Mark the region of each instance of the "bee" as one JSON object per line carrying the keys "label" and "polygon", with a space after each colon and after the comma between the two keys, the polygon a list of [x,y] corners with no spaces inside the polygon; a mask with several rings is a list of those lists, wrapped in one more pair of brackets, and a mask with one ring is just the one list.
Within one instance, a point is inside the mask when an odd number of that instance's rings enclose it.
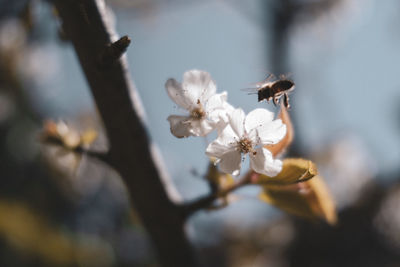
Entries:
{"label": "bee", "polygon": [[252,88],[257,90],[258,98],[258,103],[266,99],[268,103],[272,99],[275,106],[279,103],[283,96],[283,103],[285,107],[289,109],[290,107],[288,94],[294,90],[295,86],[294,82],[282,76],[278,79],[274,80],[274,75],[270,74],[265,80],[256,84],[256,88]]}

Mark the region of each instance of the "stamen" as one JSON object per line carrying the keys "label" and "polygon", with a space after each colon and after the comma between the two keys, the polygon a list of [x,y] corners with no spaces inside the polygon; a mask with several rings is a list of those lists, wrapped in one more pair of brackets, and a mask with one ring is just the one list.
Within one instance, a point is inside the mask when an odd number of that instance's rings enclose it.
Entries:
{"label": "stamen", "polygon": [[198,120],[202,119],[206,116],[206,112],[203,109],[200,103],[200,100],[197,100],[197,102],[199,106],[199,107],[194,108],[190,113],[190,114],[193,119],[197,119]]}
{"label": "stamen", "polygon": [[247,138],[243,138],[238,141],[238,147],[241,152],[245,154],[250,152],[254,152],[253,147],[252,141]]}

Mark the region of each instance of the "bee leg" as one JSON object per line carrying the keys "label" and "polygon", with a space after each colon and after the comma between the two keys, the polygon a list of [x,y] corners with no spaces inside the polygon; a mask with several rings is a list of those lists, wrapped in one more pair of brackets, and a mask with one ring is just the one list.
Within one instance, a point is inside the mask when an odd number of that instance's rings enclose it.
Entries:
{"label": "bee leg", "polygon": [[273,101],[274,105],[276,106],[279,100],[279,98],[275,97],[274,96]]}
{"label": "bee leg", "polygon": [[284,95],[284,104],[287,109],[290,109],[289,98],[288,94],[286,92]]}

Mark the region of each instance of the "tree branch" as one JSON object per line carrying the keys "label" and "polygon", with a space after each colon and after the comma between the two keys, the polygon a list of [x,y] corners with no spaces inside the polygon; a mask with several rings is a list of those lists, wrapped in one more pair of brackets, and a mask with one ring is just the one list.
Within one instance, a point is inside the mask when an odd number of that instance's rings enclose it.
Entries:
{"label": "tree branch", "polygon": [[160,164],[149,140],[146,130],[140,117],[142,113],[140,102],[135,89],[132,85],[127,74],[127,67],[120,59],[114,62],[104,59],[104,51],[109,48],[112,43],[107,21],[106,11],[103,0],[53,0],[55,5],[62,20],[62,25],[67,36],[73,43],[103,122],[110,144],[110,155],[113,165],[119,173],[127,186],[134,207],[151,237],[159,257],[162,266],[196,266],[193,256],[192,249],[184,233],[184,223],[185,219],[179,207],[172,202],[167,190],[172,187],[167,182],[161,169]]}
{"label": "tree branch", "polygon": [[254,173],[253,171],[249,171],[246,175],[241,178],[240,180],[233,184],[216,192],[212,192],[208,195],[199,198],[189,203],[186,203],[182,205],[182,207],[183,213],[185,217],[189,217],[190,216],[196,212],[202,209],[208,208],[213,202],[219,198],[227,196],[230,193],[242,187],[242,186],[250,184],[252,180]]}
{"label": "tree branch", "polygon": [[41,141],[46,144],[59,146],[59,147],[72,152],[82,155],[86,155],[90,157],[95,158],[100,161],[101,161],[112,167],[112,163],[110,155],[108,152],[90,150],[85,148],[81,145],[75,146],[77,147],[69,147],[64,144],[61,139],[57,138],[58,137],[48,136],[44,135]]}

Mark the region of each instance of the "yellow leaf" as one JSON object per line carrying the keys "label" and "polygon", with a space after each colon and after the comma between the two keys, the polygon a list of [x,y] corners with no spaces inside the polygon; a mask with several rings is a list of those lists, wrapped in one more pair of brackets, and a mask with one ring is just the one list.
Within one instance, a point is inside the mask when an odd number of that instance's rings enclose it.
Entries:
{"label": "yellow leaf", "polygon": [[207,176],[206,176],[208,181],[214,185],[219,189],[222,189],[230,186],[234,184],[235,181],[231,175],[225,173],[221,173],[217,168],[211,161],[208,168]]}
{"label": "yellow leaf", "polygon": [[97,137],[98,135],[97,131],[96,131],[92,129],[88,129],[90,130],[86,130],[81,136],[81,140],[80,140],[83,145],[89,145],[93,143]]}
{"label": "yellow leaf", "polygon": [[219,172],[216,166],[213,162],[210,162],[208,168],[207,174],[206,177],[208,181],[214,184],[218,184],[218,178],[220,173]]}
{"label": "yellow leaf", "polygon": [[260,195],[261,200],[278,207],[287,212],[295,215],[313,220],[321,219],[332,225],[337,222],[337,217],[335,204],[331,195],[323,179],[319,176],[315,176],[313,179],[300,183],[284,186],[276,187],[264,187],[263,191]]}
{"label": "yellow leaf", "polygon": [[283,160],[283,165],[282,170],[277,176],[273,177],[269,177],[265,175],[260,174],[259,177],[255,183],[260,184],[268,188],[274,188],[278,186],[287,185],[297,183],[308,180],[317,175],[318,171],[315,165],[312,161],[300,158],[288,158]]}
{"label": "yellow leaf", "polygon": [[283,153],[286,149],[292,142],[294,137],[294,130],[293,126],[291,122],[290,116],[282,101],[281,105],[281,109],[277,119],[281,119],[284,124],[286,125],[286,129],[287,131],[285,137],[279,142],[276,144],[263,146],[266,148],[274,155],[272,156],[276,156]]}

